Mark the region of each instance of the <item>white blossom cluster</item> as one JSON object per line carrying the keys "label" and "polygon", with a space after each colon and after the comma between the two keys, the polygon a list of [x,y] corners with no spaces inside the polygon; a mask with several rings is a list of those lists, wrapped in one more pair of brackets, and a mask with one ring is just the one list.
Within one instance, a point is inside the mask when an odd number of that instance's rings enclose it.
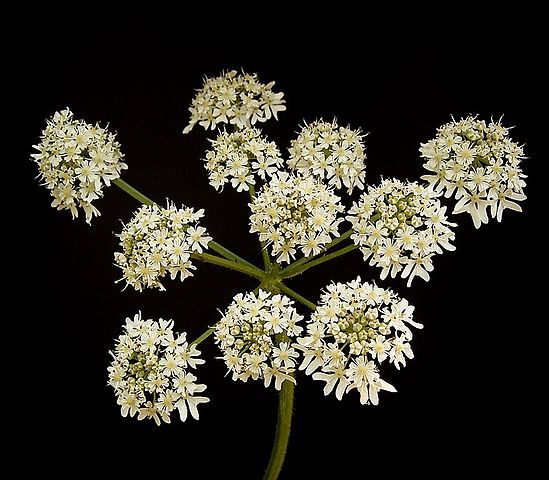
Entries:
{"label": "white blossom cluster", "polygon": [[246,128],[230,133],[222,131],[215,140],[211,140],[212,148],[206,152],[205,165],[211,185],[218,190],[222,189],[225,184],[229,182],[238,191],[248,191],[250,185],[255,185],[255,175],[264,181],[278,171],[283,163],[279,150],[275,143],[267,140],[257,128]]}
{"label": "white blossom cluster", "polygon": [[271,251],[277,262],[290,262],[295,256],[298,248],[306,257],[320,253],[323,246],[339,235],[338,226],[344,219],[337,217],[345,209],[340,203],[340,197],[334,194],[332,190],[319,180],[312,177],[306,177],[290,175],[286,172],[280,172],[274,175],[269,183],[265,184],[250,205],[252,213],[250,217],[251,233],[257,232],[261,241],[271,245]]}
{"label": "white blossom cluster", "polygon": [[344,127],[338,126],[335,120],[331,123],[319,120],[312,123],[304,125],[298,135],[297,139],[293,140],[289,149],[290,157],[287,163],[291,169],[295,169],[305,175],[311,174],[321,179],[326,180],[328,184],[339,189],[345,186],[350,195],[355,187],[360,190],[364,190],[365,168],[365,148],[363,142],[363,136],[360,129],[354,130]]}
{"label": "white blossom cluster", "polygon": [[136,290],[141,291],[144,287],[165,290],[159,280],[168,273],[173,281],[179,276],[181,281],[190,276],[195,267],[191,262],[191,252],[202,253],[212,239],[208,236],[205,228],[197,224],[204,213],[203,209],[196,211],[188,207],[177,208],[173,203],[168,202],[167,207],[162,207],[156,204],[140,206],[129,223],[125,224],[119,237],[122,251],[115,253],[115,264],[123,270],[123,279],[128,285],[132,285]]}
{"label": "white blossom cluster", "polygon": [[118,337],[114,350],[110,352],[113,360],[108,368],[108,384],[114,388],[118,403],[121,407],[121,413],[125,418],[128,414],[132,417],[138,414],[138,420],[153,419],[158,426],[163,421],[170,424],[170,413],[177,409],[182,422],[186,421],[189,412],[194,419],[199,420],[197,405],[209,402],[207,397],[196,395],[206,390],[206,385],[196,383],[197,377],[188,371],[205,362],[199,358],[200,352],[194,344],[189,344],[186,339],[186,333],[179,334],[173,333],[173,321],[160,319],[156,321],[142,319],[139,312],[133,319],[127,318],[124,327],[124,333]]}
{"label": "white blossom cluster", "polygon": [[433,268],[432,259],[435,254],[442,254],[444,249],[451,251],[456,249],[450,242],[454,240],[455,236],[451,228],[457,226],[446,219],[446,207],[441,206],[438,193],[415,182],[405,182],[395,179],[384,179],[379,186],[369,186],[367,191],[362,194],[360,200],[354,203],[346,219],[352,223],[353,234],[351,238],[355,244],[359,246],[365,260],[369,260],[369,264],[382,268],[380,279],[385,279],[390,274],[394,278],[399,272],[403,278],[408,278],[408,287],[417,275],[427,281]]}
{"label": "white blossom cluster", "polygon": [[274,81],[267,84],[260,83],[256,74],[238,74],[233,70],[214,78],[204,78],[204,84],[192,101],[190,109],[191,116],[190,121],[182,133],[189,133],[197,123],[206,129],[214,129],[220,124],[228,124],[235,125],[238,129],[253,125],[259,122],[264,122],[272,117],[277,118],[278,112],[286,110],[282,92],[273,92]]}
{"label": "white blossom cluster", "polygon": [[489,221],[488,215],[501,221],[504,208],[522,212],[520,205],[516,203],[527,198],[523,190],[526,185],[525,180],[526,176],[522,171],[521,161],[525,158],[523,148],[509,138],[509,128],[503,127],[500,122],[487,123],[474,117],[469,117],[448,123],[438,128],[436,137],[421,146],[420,151],[425,160],[424,167],[431,173],[421,177],[437,190],[444,193],[446,197],[454,197],[457,201],[453,213],[470,213],[476,228]]}
{"label": "white blossom cluster", "polygon": [[39,179],[51,193],[54,199],[51,205],[59,210],[70,210],[73,218],[78,217],[78,207],[84,211],[87,223],[90,223],[94,215],[99,217],[100,213],[92,202],[103,196],[103,186],[110,186],[112,180],[119,178],[122,170],[127,168],[114,134],[96,124],[95,126],[74,118],[73,114],[69,108],[54,114],[47,122],[41,136],[41,143],[32,147],[40,152],[30,155],[39,167]]}
{"label": "white blossom cluster", "polygon": [[390,290],[365,282],[359,278],[347,283],[332,283],[323,291],[319,303],[306,326],[306,335],[297,339],[296,347],[303,352],[304,358],[299,368],[314,379],[326,382],[323,393],[327,395],[335,390],[336,397],[340,400],[344,394],[355,389],[359,392],[361,404],[371,403],[377,406],[379,390],[395,392],[395,388],[380,378],[378,366],[387,361],[399,369],[406,364],[406,358],[413,359],[413,353],[409,343],[413,336],[409,324],[422,329],[422,324],[413,322],[413,306]]}
{"label": "white blossom cluster", "polygon": [[263,379],[266,388],[274,378],[275,389],[280,390],[283,382],[288,381],[295,383],[294,374],[298,353],[291,345],[291,339],[299,335],[303,329],[298,324],[303,318],[293,306],[294,302],[284,295],[270,293],[260,289],[257,293],[237,294],[223,315],[222,319],[216,324],[214,333],[216,341],[223,353],[223,359],[232,375],[233,380]]}

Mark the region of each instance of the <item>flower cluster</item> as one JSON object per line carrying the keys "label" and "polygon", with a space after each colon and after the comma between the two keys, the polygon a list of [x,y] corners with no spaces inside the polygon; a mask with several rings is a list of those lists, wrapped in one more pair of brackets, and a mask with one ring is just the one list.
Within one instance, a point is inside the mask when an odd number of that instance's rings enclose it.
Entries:
{"label": "flower cluster", "polygon": [[521,212],[521,206],[515,202],[525,200],[524,188],[526,175],[522,172],[521,161],[525,158],[523,148],[508,137],[509,129],[502,126],[500,122],[486,122],[470,116],[469,117],[448,123],[438,128],[436,137],[421,146],[420,151],[425,160],[424,166],[431,174],[421,177],[439,191],[444,191],[446,197],[454,196],[457,201],[453,213],[470,213],[476,228],[488,222],[488,213],[500,222],[505,208]]}
{"label": "flower cluster", "polygon": [[341,399],[344,394],[354,389],[359,391],[361,404],[371,403],[377,406],[379,390],[395,392],[394,387],[380,378],[378,366],[387,360],[398,368],[406,365],[406,358],[414,358],[409,342],[413,336],[408,324],[419,328],[423,326],[412,321],[414,307],[390,290],[379,288],[375,284],[363,283],[359,278],[346,284],[338,283],[329,285],[322,294],[318,305],[307,324],[307,335],[297,339],[296,347],[304,353],[304,358],[299,368],[317,380],[325,381],[324,394],[327,395],[334,390],[337,398]]}
{"label": "flower cluster", "polygon": [[232,375],[233,380],[263,379],[266,388],[274,378],[275,388],[279,390],[285,380],[295,383],[294,374],[298,352],[291,345],[290,340],[299,335],[303,329],[297,324],[303,317],[299,315],[288,297],[278,294],[273,295],[260,289],[257,293],[238,294],[223,314],[222,319],[216,324],[214,333],[216,341],[223,353],[223,359]]}
{"label": "flower cluster", "polygon": [[197,122],[206,129],[215,129],[220,123],[231,124],[241,128],[252,125],[258,122],[264,122],[272,117],[277,118],[278,112],[286,110],[282,92],[276,93],[271,90],[275,82],[271,82],[265,85],[259,82],[256,74],[238,74],[233,70],[214,78],[205,78],[203,86],[194,98],[190,107],[191,117],[190,121],[182,133],[189,133]]}
{"label": "flower cluster", "polygon": [[337,217],[344,209],[340,202],[340,198],[328,187],[319,180],[312,177],[293,176],[285,172],[278,172],[262,189],[250,205],[252,212],[250,218],[251,232],[257,232],[261,241],[272,245],[272,254],[279,263],[288,262],[295,257],[298,248],[305,257],[320,253],[323,246],[339,235],[337,226],[344,220]]}
{"label": "flower cluster", "polygon": [[304,126],[296,139],[292,141],[289,151],[290,157],[288,164],[290,168],[295,169],[304,174],[311,174],[326,181],[340,190],[345,185],[350,195],[355,187],[361,190],[364,188],[365,168],[365,150],[360,129],[356,130],[338,126],[335,120],[331,123],[320,120]]}
{"label": "flower cluster", "polygon": [[142,319],[139,312],[133,319],[127,318],[124,328],[124,333],[118,337],[114,351],[110,352],[114,360],[108,368],[109,379],[108,384],[114,388],[118,403],[121,407],[121,413],[123,417],[138,415],[138,420],[150,418],[160,425],[162,421],[170,424],[170,413],[177,409],[182,422],[186,421],[189,412],[197,421],[199,417],[197,405],[209,402],[209,398],[196,395],[206,390],[206,385],[194,383],[197,379],[189,370],[204,362],[194,344],[189,344],[186,339],[186,333],[176,334],[172,331],[173,321],[160,319],[156,321]]}
{"label": "flower cluster", "polygon": [[231,133],[221,132],[216,139],[211,141],[212,149],[206,152],[205,165],[209,175],[210,184],[219,191],[224,185],[230,181],[231,185],[239,191],[248,191],[250,185],[255,185],[254,173],[264,181],[278,171],[283,163],[279,150],[275,143],[266,140],[257,128],[246,128]]}
{"label": "flower cluster", "polygon": [[385,279],[389,273],[394,278],[399,272],[403,278],[408,278],[408,287],[416,275],[429,281],[429,272],[433,270],[432,256],[443,253],[442,248],[452,251],[456,248],[450,243],[455,237],[451,228],[457,225],[448,221],[446,215],[446,207],[441,206],[437,193],[415,182],[404,182],[394,179],[386,179],[378,186],[369,186],[367,192],[363,193],[358,203],[354,203],[346,219],[351,222],[353,231],[352,240],[360,249],[364,256],[364,260],[370,259],[370,265],[382,268],[381,279]]}
{"label": "flower cluster", "polygon": [[144,287],[165,289],[159,280],[168,273],[173,281],[179,274],[181,281],[190,276],[195,268],[191,261],[191,252],[202,253],[211,239],[207,234],[205,228],[198,225],[198,221],[204,214],[203,209],[196,211],[189,207],[176,208],[174,204],[168,202],[167,207],[162,207],[155,204],[141,206],[135,213],[129,223],[124,225],[123,231],[119,235],[122,252],[115,252],[115,264],[123,270],[123,280],[140,292]]}
{"label": "flower cluster", "polygon": [[103,196],[103,186],[110,186],[111,181],[120,177],[121,171],[127,168],[114,134],[96,124],[95,126],[73,118],[73,114],[68,108],[54,114],[47,122],[41,136],[41,142],[33,147],[40,153],[30,155],[38,165],[40,179],[54,198],[52,206],[60,210],[70,210],[73,218],[78,217],[78,207],[84,211],[87,223],[100,213],[91,202]]}

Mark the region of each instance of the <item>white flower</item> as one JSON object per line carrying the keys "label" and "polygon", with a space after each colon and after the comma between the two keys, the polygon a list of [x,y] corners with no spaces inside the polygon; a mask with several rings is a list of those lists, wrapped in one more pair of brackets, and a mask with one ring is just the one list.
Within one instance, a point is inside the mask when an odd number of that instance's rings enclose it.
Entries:
{"label": "white flower", "polygon": [[220,191],[226,183],[230,182],[233,187],[240,191],[249,191],[249,186],[256,184],[255,175],[264,181],[278,171],[283,162],[278,148],[274,142],[270,142],[262,135],[258,129],[247,127],[232,133],[220,132],[217,138],[211,141],[212,147],[206,154],[205,160],[205,166],[208,172],[211,185]]}
{"label": "white flower", "polygon": [[345,186],[350,195],[355,187],[361,190],[364,188],[365,168],[365,150],[363,142],[363,135],[359,129],[355,130],[338,126],[335,120],[331,123],[319,120],[309,124],[305,124],[296,139],[292,141],[289,151],[290,155],[288,162],[289,167],[296,170],[305,175],[313,175],[321,179],[326,180],[328,184],[339,189]]}
{"label": "white flower", "polygon": [[278,367],[282,366],[286,368],[293,368],[295,365],[295,361],[294,359],[299,357],[298,352],[287,342],[280,342],[279,346],[273,348],[273,352],[274,364]]}
{"label": "white flower", "polygon": [[223,359],[232,375],[232,380],[247,381],[248,377],[255,380],[263,378],[266,388],[275,378],[275,388],[279,391],[284,380],[294,382],[295,360],[299,354],[288,341],[280,340],[281,335],[289,339],[295,338],[300,331],[296,325],[303,317],[298,314],[289,298],[279,294],[274,295],[260,289],[257,293],[237,294],[223,314],[222,319],[216,324],[214,333],[216,341],[223,353]]}
{"label": "white flower", "polygon": [[128,414],[132,417],[139,413],[138,420],[149,418],[154,420],[158,426],[162,422],[169,423],[171,411],[178,410],[182,421],[186,421],[188,409],[193,417],[198,420],[197,404],[210,402],[208,398],[194,395],[203,392],[207,385],[194,383],[198,379],[188,369],[205,362],[197,357],[200,353],[194,344],[188,345],[185,333],[175,334],[172,329],[173,321],[158,320],[143,320],[139,312],[132,318],[127,318],[124,327],[124,333],[119,336],[114,350],[110,352],[114,360],[108,368],[110,386],[114,388],[118,403],[121,407],[121,413],[125,418]]}
{"label": "white flower", "polygon": [[379,390],[385,390],[391,392],[397,392],[394,387],[380,378],[377,367],[373,361],[367,361],[365,356],[361,356],[354,360],[346,373],[350,383],[348,391],[355,388],[360,392],[360,404],[366,404],[370,402],[374,405],[379,404],[378,395]]}
{"label": "white flower", "polygon": [[521,207],[516,202],[525,200],[524,188],[526,175],[522,172],[521,161],[525,158],[523,148],[508,137],[509,129],[501,125],[500,121],[487,123],[470,116],[456,122],[455,120],[438,128],[436,137],[421,146],[420,151],[425,160],[424,167],[431,173],[422,177],[434,188],[449,198],[453,196],[457,201],[453,213],[468,213],[472,218],[476,228],[489,221],[489,216],[501,221],[504,208],[522,212]]}
{"label": "white flower", "polygon": [[339,235],[337,226],[344,220],[338,216],[344,209],[340,202],[340,198],[329,188],[320,181],[311,177],[304,177],[291,175],[285,172],[280,172],[272,177],[269,183],[264,185],[250,205],[252,212],[250,217],[251,233],[257,232],[261,241],[270,244],[272,254],[278,263],[285,262],[289,263],[299,249],[306,257],[319,252],[321,247]]}
{"label": "white flower", "polygon": [[182,133],[189,133],[197,123],[206,129],[214,129],[220,124],[231,124],[241,128],[253,125],[257,122],[264,122],[272,117],[277,118],[278,112],[286,110],[283,98],[283,93],[276,93],[272,91],[275,82],[264,84],[259,82],[256,74],[251,75],[246,73],[238,74],[233,70],[213,78],[205,78],[203,86],[195,96],[189,109],[191,116],[190,121]]}
{"label": "white flower", "polygon": [[38,177],[54,198],[52,206],[59,210],[70,209],[73,219],[77,217],[79,207],[84,211],[87,223],[100,213],[91,202],[103,196],[103,186],[110,186],[112,180],[119,178],[122,171],[128,167],[123,161],[123,155],[114,134],[96,124],[95,126],[73,118],[73,114],[68,108],[60,112],[56,112],[47,122],[46,128],[42,132],[40,144],[33,146],[39,153],[30,155],[40,170]]}
{"label": "white flower", "polygon": [[115,252],[115,264],[123,270],[123,279],[128,285],[132,285],[136,290],[141,291],[143,287],[165,289],[159,280],[169,273],[173,281],[179,274],[181,281],[190,276],[195,268],[190,259],[193,252],[202,253],[211,240],[204,227],[198,225],[198,221],[203,215],[203,210],[196,211],[187,207],[177,208],[169,201],[166,207],[161,207],[157,205],[143,205],[135,213],[129,223],[124,225],[122,232],[118,235],[120,239],[121,252]]}
{"label": "white flower", "polygon": [[405,365],[405,358],[414,358],[409,343],[412,336],[408,324],[422,329],[422,325],[413,322],[412,317],[414,308],[404,299],[400,299],[393,291],[378,287],[374,284],[362,283],[359,276],[356,280],[344,284],[338,283],[328,285],[322,294],[320,300],[307,325],[305,335],[297,339],[293,347],[303,352],[304,357],[299,368],[316,380],[325,381],[324,394],[328,395],[335,389],[336,398],[340,400],[344,394],[354,389],[359,391],[361,404],[369,403],[377,405],[379,390],[394,392],[395,388],[380,378],[377,367],[388,360],[398,368]]}
{"label": "white flower", "polygon": [[408,278],[408,287],[416,276],[429,280],[429,273],[433,270],[432,259],[434,255],[443,253],[443,249],[451,251],[456,249],[450,242],[454,240],[454,234],[451,228],[457,226],[446,219],[446,207],[441,206],[437,192],[416,183],[404,182],[394,179],[384,179],[379,186],[369,186],[367,191],[362,194],[359,201],[354,203],[346,219],[351,222],[353,231],[352,240],[360,248],[365,260],[369,260],[369,264],[381,268],[380,279],[384,279],[390,274],[393,279],[399,274],[404,278]]}

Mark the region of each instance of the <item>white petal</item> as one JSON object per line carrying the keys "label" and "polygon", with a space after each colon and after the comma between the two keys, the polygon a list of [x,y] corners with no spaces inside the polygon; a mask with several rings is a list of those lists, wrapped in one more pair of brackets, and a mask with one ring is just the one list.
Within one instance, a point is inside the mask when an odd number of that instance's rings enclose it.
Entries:
{"label": "white petal", "polygon": [[348,386],[349,386],[349,381],[348,381],[346,377],[340,378],[339,383],[336,390],[336,399],[341,400],[343,395],[346,391]]}

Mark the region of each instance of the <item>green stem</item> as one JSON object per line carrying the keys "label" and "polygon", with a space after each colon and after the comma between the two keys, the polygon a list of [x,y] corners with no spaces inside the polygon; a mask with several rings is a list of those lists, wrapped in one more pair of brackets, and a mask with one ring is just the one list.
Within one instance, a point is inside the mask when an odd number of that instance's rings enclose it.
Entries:
{"label": "green stem", "polygon": [[298,267],[298,268],[293,269],[280,272],[278,276],[279,279],[289,278],[293,277],[302,273],[310,268],[328,261],[338,257],[345,254],[358,248],[358,246],[353,244],[354,245],[349,245],[336,251],[318,258]]}
{"label": "green stem", "polygon": [[215,326],[209,328],[201,335],[195,340],[192,343],[191,341],[191,345],[197,345],[199,344],[211,335],[215,330]]}
{"label": "green stem", "polygon": [[118,178],[112,181],[112,182],[125,192],[140,202],[147,205],[152,205],[156,203],[137,190],[120,178]]}
{"label": "green stem", "polygon": [[278,288],[289,296],[295,299],[312,310],[316,310],[316,305],[312,302],[311,302],[301,295],[282,283],[283,282],[277,282],[276,285]]}
{"label": "green stem", "polygon": [[[268,251],[267,246],[265,242],[260,241],[260,245],[265,271],[269,272],[271,268],[271,264],[270,257]],[[253,185],[249,185],[249,189],[250,201],[253,201],[255,197],[255,189]]]}
{"label": "green stem", "polygon": [[298,267],[313,260],[335,246],[348,238],[352,235],[353,231],[354,230],[350,229],[345,232],[338,237],[337,237],[329,243],[324,246],[322,252],[312,257],[305,257],[291,264],[281,271],[282,275],[283,273],[293,270]]}
{"label": "green stem", "polygon": [[200,254],[194,253],[191,256],[207,263],[213,264],[244,273],[250,276],[258,279],[263,280],[265,276],[265,273],[256,267],[250,264],[250,265],[232,261],[209,254],[205,253]]}
{"label": "green stem", "polygon": [[289,381],[283,381],[279,396],[278,417],[273,448],[267,468],[263,478],[265,480],[276,480],[282,468],[289,440],[293,410],[294,392],[294,384]]}
{"label": "green stem", "polygon": [[215,241],[211,240],[208,244],[208,248],[218,253],[227,259],[232,261],[241,263],[257,270],[257,267],[250,262],[244,259],[221,245]]}

